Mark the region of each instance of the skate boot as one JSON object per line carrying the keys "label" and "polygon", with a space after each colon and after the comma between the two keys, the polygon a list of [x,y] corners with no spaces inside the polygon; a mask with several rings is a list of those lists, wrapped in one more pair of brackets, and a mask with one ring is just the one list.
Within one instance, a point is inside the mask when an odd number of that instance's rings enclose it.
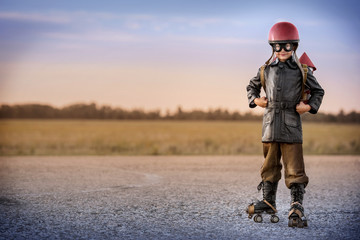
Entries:
{"label": "skate boot", "polygon": [[259,201],[255,203],[251,203],[246,210],[246,211],[249,215],[250,220],[254,214],[256,214],[254,217],[254,221],[258,223],[262,222],[263,218],[262,217],[262,213],[264,212],[271,215],[270,221],[273,223],[277,223],[279,220],[278,216],[275,214],[277,213],[275,200],[276,202],[276,195],[277,187],[278,183],[272,183],[268,181],[264,182],[261,182],[258,187],[259,192],[260,191],[262,187],[263,193],[263,200]]}
{"label": "skate boot", "polygon": [[304,213],[304,209],[302,205],[303,201],[303,196],[305,192],[304,187],[305,189],[305,184],[298,184],[296,183],[291,185],[291,207],[289,213],[289,219],[288,226],[291,227],[296,227],[301,228],[306,227],[308,226],[306,217],[305,217]]}

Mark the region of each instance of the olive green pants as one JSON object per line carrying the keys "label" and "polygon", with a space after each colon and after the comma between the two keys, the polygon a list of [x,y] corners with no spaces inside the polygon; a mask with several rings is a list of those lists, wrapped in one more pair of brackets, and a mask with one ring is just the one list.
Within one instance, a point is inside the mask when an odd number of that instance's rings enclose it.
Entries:
{"label": "olive green pants", "polygon": [[278,182],[281,178],[281,173],[282,165],[280,161],[282,156],[282,160],[284,167],[285,183],[288,188],[294,183],[302,183],[306,186],[309,180],[305,172],[305,167],[304,163],[303,154],[302,144],[294,143],[296,144],[281,143],[274,142],[270,143],[263,143],[264,161],[261,170],[261,176],[263,181]]}

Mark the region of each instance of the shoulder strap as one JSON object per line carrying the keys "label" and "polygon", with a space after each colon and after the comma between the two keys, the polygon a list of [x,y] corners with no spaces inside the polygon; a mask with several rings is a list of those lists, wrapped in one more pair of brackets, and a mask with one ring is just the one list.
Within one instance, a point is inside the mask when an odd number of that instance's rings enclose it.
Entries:
{"label": "shoulder strap", "polygon": [[301,64],[304,72],[303,79],[303,84],[305,85],[307,79],[308,67],[306,64]]}
{"label": "shoulder strap", "polygon": [[306,64],[301,64],[302,66],[303,72],[303,76],[302,91],[302,99],[306,99],[304,98],[306,97],[304,92],[305,88],[305,86],[307,79],[308,69]]}
{"label": "shoulder strap", "polygon": [[261,84],[265,91],[266,88],[265,85],[265,79],[264,72],[266,65],[262,65],[260,69],[260,78]]}

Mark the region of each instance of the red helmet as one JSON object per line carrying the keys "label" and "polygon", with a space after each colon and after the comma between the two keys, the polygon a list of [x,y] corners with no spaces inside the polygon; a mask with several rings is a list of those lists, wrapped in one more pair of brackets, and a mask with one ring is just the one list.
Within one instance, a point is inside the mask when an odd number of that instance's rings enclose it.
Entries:
{"label": "red helmet", "polygon": [[269,34],[269,38],[268,40],[270,44],[275,43],[289,42],[294,43],[298,43],[299,41],[299,36],[297,28],[292,24],[288,22],[279,22],[274,25],[270,30]]}

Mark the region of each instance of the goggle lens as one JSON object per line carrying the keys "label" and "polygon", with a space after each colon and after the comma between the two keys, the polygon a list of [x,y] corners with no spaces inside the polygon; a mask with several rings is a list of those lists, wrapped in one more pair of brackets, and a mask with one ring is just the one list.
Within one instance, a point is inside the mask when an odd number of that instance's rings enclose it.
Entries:
{"label": "goggle lens", "polygon": [[287,52],[291,52],[289,51],[293,50],[293,44],[289,43],[285,43],[279,44],[281,43],[275,43],[277,44],[273,44],[273,48],[275,52],[279,52],[283,49]]}

